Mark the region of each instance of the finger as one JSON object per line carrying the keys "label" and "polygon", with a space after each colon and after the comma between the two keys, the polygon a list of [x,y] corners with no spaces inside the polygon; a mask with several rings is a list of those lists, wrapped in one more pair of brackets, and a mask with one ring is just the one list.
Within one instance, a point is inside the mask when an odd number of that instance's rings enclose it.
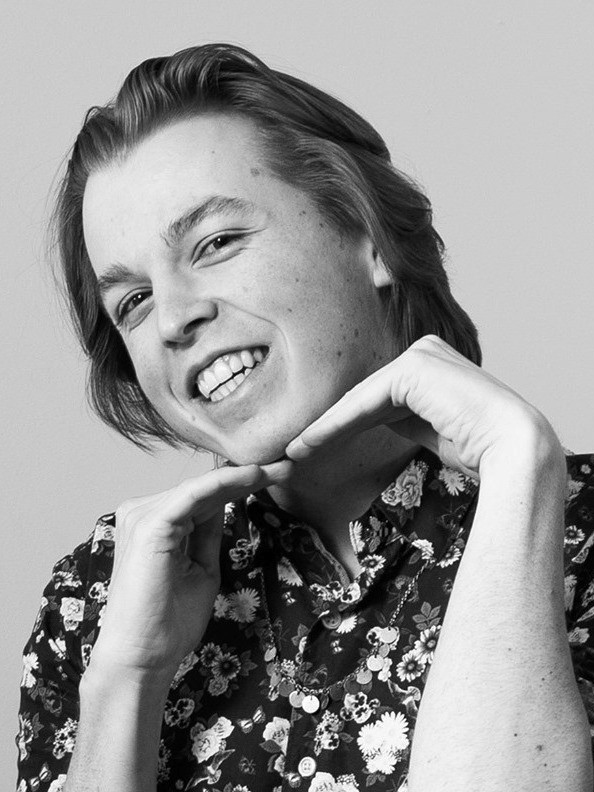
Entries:
{"label": "finger", "polygon": [[314,449],[348,434],[352,434],[384,424],[398,421],[411,415],[411,410],[405,406],[394,406],[391,396],[391,385],[394,371],[384,368],[353,388],[325,413],[288,444],[286,451],[287,456],[295,460],[303,459],[311,455]]}
{"label": "finger", "polygon": [[257,464],[238,467],[228,467],[212,470],[199,477],[185,480],[165,494],[165,496],[160,505],[159,514],[160,519],[169,523],[178,522],[191,518],[199,522],[207,519],[227,502],[241,498],[261,487],[265,475]]}
{"label": "finger", "polygon": [[209,518],[203,520],[199,523],[193,522],[194,528],[188,537],[185,550],[186,554],[191,560],[204,568],[207,573],[212,573],[219,569],[220,550],[223,532],[225,511],[224,506],[220,506]]}

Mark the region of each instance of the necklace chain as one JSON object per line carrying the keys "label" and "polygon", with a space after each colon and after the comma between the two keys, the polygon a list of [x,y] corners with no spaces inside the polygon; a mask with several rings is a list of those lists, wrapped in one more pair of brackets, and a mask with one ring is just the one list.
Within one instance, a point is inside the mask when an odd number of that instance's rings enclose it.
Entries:
{"label": "necklace chain", "polygon": [[[262,641],[265,645],[265,659],[274,664],[277,679],[292,688],[289,698],[292,706],[301,707],[309,712],[316,712],[323,700],[327,698],[332,689],[341,688],[351,680],[355,680],[369,665],[370,658],[378,657],[377,663],[383,666],[383,657],[378,650],[361,659],[353,670],[339,680],[323,687],[314,688],[303,684],[297,679],[297,673],[291,675],[284,669],[279,640],[273,627],[267,601],[263,568],[260,568],[260,581],[263,607],[267,623],[267,629]],[[397,606],[388,622],[388,628],[393,629],[397,619],[415,586],[420,576],[431,563],[428,559],[410,581],[400,599]],[[300,667],[302,660],[302,652],[298,651],[295,664]]]}

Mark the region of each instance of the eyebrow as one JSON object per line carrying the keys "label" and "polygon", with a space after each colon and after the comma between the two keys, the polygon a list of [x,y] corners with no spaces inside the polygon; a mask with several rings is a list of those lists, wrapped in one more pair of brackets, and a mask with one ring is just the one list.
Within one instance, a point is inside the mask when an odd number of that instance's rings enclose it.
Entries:
{"label": "eyebrow", "polygon": [[214,215],[229,214],[239,214],[244,215],[253,214],[256,208],[252,202],[241,198],[218,195],[213,195],[189,209],[178,218],[170,223],[166,230],[160,235],[169,247],[179,246],[186,234],[195,226],[204,220]]}
{"label": "eyebrow", "polygon": [[[244,216],[251,215],[256,211],[256,206],[250,201],[241,198],[218,195],[213,195],[191,207],[170,223],[160,235],[169,248],[178,247],[191,229],[206,219],[216,215],[240,214]],[[102,300],[110,289],[116,286],[136,281],[138,275],[122,263],[116,262],[108,267],[97,279],[99,294]]]}

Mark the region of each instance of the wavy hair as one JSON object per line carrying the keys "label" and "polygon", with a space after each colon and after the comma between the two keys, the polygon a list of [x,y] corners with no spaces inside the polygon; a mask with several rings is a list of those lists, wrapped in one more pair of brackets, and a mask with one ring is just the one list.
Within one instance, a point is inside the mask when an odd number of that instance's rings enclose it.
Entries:
{"label": "wavy hair", "polygon": [[381,136],[366,120],[337,99],[295,77],[272,69],[243,48],[226,44],[207,44],[145,61],[130,72],[114,100],[104,106],[91,108],[75,141],[65,175],[60,185],[52,221],[64,289],[77,335],[89,360],[88,389],[90,404],[102,420],[145,450],[156,438],[175,446],[183,443],[151,405],[140,387],[123,341],[103,309],[83,236],[82,205],[88,175],[115,161],[122,161],[142,140],[163,126],[208,112],[241,114],[255,122],[265,162],[276,176],[308,194],[320,212],[342,232],[364,231],[369,235],[391,273],[393,285],[385,290],[387,326],[395,336],[398,354],[423,335],[433,332],[479,366],[481,354],[476,327],[452,296],[444,264],[444,244],[433,226],[431,203],[414,181],[391,165],[390,154]]}

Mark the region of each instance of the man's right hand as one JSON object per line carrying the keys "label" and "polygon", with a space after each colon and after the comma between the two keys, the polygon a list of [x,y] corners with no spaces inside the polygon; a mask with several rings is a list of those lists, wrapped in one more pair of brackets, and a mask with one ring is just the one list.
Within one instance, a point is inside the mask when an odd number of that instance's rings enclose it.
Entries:
{"label": "man's right hand", "polygon": [[170,681],[182,660],[200,641],[211,617],[213,604],[220,587],[220,550],[225,504],[274,483],[279,483],[287,477],[293,463],[285,460],[262,466],[252,465],[215,469],[199,477],[185,480],[173,488],[155,495],[131,499],[123,503],[116,511],[116,536],[114,565],[107,602],[101,621],[101,631],[94,648],[89,668],[92,674],[121,674],[139,679],[145,676]]}

